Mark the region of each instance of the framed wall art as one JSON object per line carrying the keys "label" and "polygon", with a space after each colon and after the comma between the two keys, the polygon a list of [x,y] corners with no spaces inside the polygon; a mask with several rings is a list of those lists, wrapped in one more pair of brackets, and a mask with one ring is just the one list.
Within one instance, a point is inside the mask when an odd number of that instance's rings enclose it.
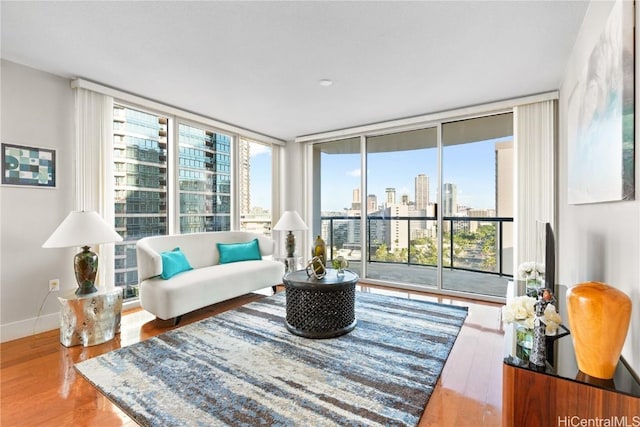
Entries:
{"label": "framed wall art", "polygon": [[43,148],[2,143],[1,150],[2,184],[7,185],[25,186],[49,188],[56,187],[56,155],[55,150]]}
{"label": "framed wall art", "polygon": [[570,93],[568,107],[568,203],[573,204],[584,204],[635,199],[634,164],[634,100],[635,96],[634,79],[634,2],[618,0],[613,5],[611,11],[591,46],[585,46],[585,57],[576,82]]}

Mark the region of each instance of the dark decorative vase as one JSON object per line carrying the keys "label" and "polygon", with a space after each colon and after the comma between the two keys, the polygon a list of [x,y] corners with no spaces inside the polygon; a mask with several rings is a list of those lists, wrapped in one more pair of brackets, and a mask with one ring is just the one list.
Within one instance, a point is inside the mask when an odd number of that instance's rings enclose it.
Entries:
{"label": "dark decorative vase", "polygon": [[535,312],[536,316],[533,333],[533,344],[529,359],[530,365],[533,365],[537,369],[544,370],[546,366],[546,326],[543,320],[545,310],[549,302],[542,298],[540,298],[535,304]]}
{"label": "dark decorative vase", "polygon": [[98,266],[98,257],[96,253],[92,252],[88,246],[84,246],[82,251],[74,256],[74,267],[76,279],[79,287],[76,291],[76,295],[85,295],[97,292],[97,289],[94,284],[95,282]]}
{"label": "dark decorative vase", "polygon": [[315,241],[312,251],[312,257],[318,257],[322,263],[323,266],[326,266],[326,246],[324,240],[320,237],[322,236],[318,235]]}

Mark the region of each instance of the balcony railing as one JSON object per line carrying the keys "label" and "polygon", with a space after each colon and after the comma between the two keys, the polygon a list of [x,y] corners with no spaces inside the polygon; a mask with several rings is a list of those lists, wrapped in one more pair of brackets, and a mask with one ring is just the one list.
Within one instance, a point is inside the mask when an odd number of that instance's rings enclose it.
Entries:
{"label": "balcony railing", "polygon": [[[462,270],[496,275],[502,277],[512,277],[510,260],[506,255],[506,251],[512,251],[512,230],[508,230],[509,242],[505,241],[505,227],[513,223],[513,217],[443,217],[442,255],[443,269]],[[405,264],[409,266],[437,266],[437,258],[438,238],[436,217],[394,217],[370,216],[367,219],[368,240],[367,263],[382,263]],[[322,216],[322,234],[327,244],[328,258],[334,259],[334,250],[348,249],[360,254],[349,258],[353,261],[361,261],[361,239],[359,238],[361,217],[343,216]]]}

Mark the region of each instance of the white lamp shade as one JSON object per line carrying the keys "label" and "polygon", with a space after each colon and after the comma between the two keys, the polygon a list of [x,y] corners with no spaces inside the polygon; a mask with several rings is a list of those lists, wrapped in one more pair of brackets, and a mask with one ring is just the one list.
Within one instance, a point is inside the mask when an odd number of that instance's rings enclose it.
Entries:
{"label": "white lamp shade", "polygon": [[122,237],[115,231],[114,227],[109,224],[99,215],[94,211],[72,211],[64,220],[42,246],[44,248],[58,248],[84,246],[90,246],[102,243],[109,243],[122,241]]}
{"label": "white lamp shade", "polygon": [[273,229],[278,231],[282,230],[284,231],[303,230],[307,230],[307,226],[299,215],[296,211],[285,211],[278,222]]}

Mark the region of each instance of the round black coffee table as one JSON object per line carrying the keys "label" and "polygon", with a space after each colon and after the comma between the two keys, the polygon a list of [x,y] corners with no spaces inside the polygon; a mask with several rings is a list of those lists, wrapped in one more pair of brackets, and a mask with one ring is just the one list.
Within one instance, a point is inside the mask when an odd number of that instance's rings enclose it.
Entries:
{"label": "round black coffee table", "polygon": [[322,279],[315,279],[308,276],[304,269],[286,274],[283,278],[286,294],[286,317],[285,324],[287,329],[294,334],[309,338],[330,338],[346,334],[355,328],[357,321],[355,317],[355,286],[358,281],[358,275],[346,269],[343,275],[339,275],[336,269],[327,269],[327,275]]}

